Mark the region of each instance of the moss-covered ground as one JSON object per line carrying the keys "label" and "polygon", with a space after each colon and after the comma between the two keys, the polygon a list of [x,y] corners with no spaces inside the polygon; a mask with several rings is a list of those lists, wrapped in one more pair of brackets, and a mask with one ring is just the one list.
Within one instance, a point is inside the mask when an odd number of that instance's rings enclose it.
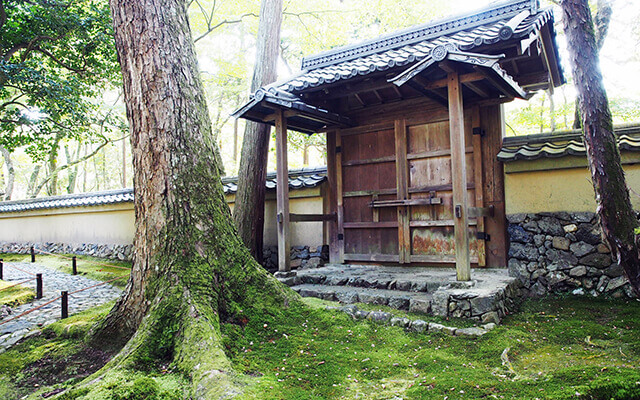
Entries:
{"label": "moss-covered ground", "polygon": [[0,281],[0,306],[5,305],[12,307],[18,306],[26,303],[32,300],[35,296],[35,292],[31,289],[22,285],[16,285],[12,282]]}
{"label": "moss-covered ground", "polygon": [[[87,256],[77,256],[77,270],[79,274],[98,281],[105,281],[120,277],[123,278],[114,281],[110,284],[123,288],[126,284],[131,268],[131,262],[125,261],[108,260]],[[36,263],[43,265],[49,268],[72,274],[72,263],[71,259],[72,255],[63,254],[59,255],[48,255],[36,254]],[[30,262],[32,257],[28,254],[4,254],[0,253],[0,259],[3,259],[5,263],[18,262]],[[7,266],[4,268],[11,268]]]}
{"label": "moss-covered ground", "polygon": [[[640,302],[569,297],[560,297],[525,302],[520,313],[507,317],[502,325],[478,339],[406,332],[399,328],[352,320],[342,312],[325,310],[323,303],[310,301],[311,308],[295,307],[269,317],[250,315],[244,320],[222,325],[224,345],[244,390],[239,399],[460,399],[500,398],[511,399],[640,399]],[[88,328],[108,312],[109,304],[51,325],[39,336],[31,338],[0,355],[0,398],[13,399],[29,394],[34,399],[60,391],[75,384],[104,364],[110,354],[85,346],[83,337]],[[171,363],[159,363],[138,371],[113,371],[89,388],[64,392],[53,398],[72,399],[189,399],[189,385],[183,377],[173,372]]]}

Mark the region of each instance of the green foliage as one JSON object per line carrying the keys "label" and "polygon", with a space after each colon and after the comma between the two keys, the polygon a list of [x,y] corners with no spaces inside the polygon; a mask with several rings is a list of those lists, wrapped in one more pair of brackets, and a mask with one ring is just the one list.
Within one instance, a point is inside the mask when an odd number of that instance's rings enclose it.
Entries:
{"label": "green foliage", "polygon": [[90,0],[72,1],[67,4],[45,1],[8,0],[2,6],[7,18],[0,26],[0,109],[0,144],[11,150],[25,145],[30,155],[39,160],[46,154],[57,150],[60,136],[69,138],[80,139],[92,133],[90,125],[99,121],[105,129],[113,129],[121,124],[112,116],[101,113],[96,98],[100,97],[104,90],[118,83],[119,76],[113,43],[113,36],[108,1]]}

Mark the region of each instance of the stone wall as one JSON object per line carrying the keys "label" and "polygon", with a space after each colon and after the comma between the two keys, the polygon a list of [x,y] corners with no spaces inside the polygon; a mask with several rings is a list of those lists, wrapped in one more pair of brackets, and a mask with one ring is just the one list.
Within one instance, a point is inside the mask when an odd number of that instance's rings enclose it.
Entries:
{"label": "stone wall", "polygon": [[635,296],[622,270],[612,258],[609,248],[602,240],[602,236],[595,213],[586,212],[557,212],[555,213],[520,214],[508,215],[510,243],[508,267],[510,275],[516,277],[522,282],[525,295],[536,297],[551,293],[571,292],[575,294],[589,294],[593,296],[605,295],[618,298]]}
{"label": "stone wall", "polygon": [[133,253],[133,245],[107,244],[75,244],[53,243],[16,243],[0,242],[0,253],[30,254],[30,247],[36,248],[36,255],[38,254],[37,250],[42,250],[49,253],[60,254],[75,254],[125,261],[130,261]]}
{"label": "stone wall", "polygon": [[[291,269],[306,268],[316,268],[323,265],[329,261],[329,249],[328,245],[320,245],[318,246],[292,246],[290,253],[291,259]],[[265,246],[263,250],[263,265],[268,271],[273,272],[278,271],[278,255],[277,246]]]}

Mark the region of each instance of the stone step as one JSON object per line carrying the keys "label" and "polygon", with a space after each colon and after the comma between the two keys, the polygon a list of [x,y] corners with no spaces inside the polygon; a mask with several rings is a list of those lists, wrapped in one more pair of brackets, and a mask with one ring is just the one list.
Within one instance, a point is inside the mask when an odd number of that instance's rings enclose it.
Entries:
{"label": "stone step", "polygon": [[369,267],[334,265],[329,265],[318,269],[298,270],[295,282],[305,284],[320,284],[334,286],[344,286],[408,292],[419,292],[432,293],[442,286],[455,282],[455,269],[441,269],[433,268],[425,272],[417,268],[405,267],[396,267],[390,268],[380,267],[373,269]]}
{"label": "stone step", "polygon": [[423,292],[411,292],[394,290],[371,288],[355,287],[336,285],[314,284],[302,284],[290,287],[304,297],[313,297],[325,300],[336,301],[347,304],[358,303],[356,302],[378,305],[385,305],[400,310],[426,314],[431,314],[433,297],[431,294]]}

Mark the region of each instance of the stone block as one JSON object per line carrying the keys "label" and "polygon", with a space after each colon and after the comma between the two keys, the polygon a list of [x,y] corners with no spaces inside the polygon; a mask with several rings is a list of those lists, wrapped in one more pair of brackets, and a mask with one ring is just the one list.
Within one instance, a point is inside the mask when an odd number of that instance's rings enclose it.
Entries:
{"label": "stone block", "polygon": [[388,306],[399,310],[408,310],[410,305],[410,302],[408,298],[400,297],[391,297],[388,302]]}
{"label": "stone block", "polygon": [[386,322],[390,320],[392,316],[390,313],[379,311],[373,311],[372,313],[371,311],[367,317],[367,319],[372,321],[382,323],[382,322]]}
{"label": "stone block", "polygon": [[560,236],[564,234],[563,227],[557,219],[553,217],[542,217],[537,223],[539,228],[543,233],[554,236]]}
{"label": "stone block", "polygon": [[572,277],[581,277],[586,275],[587,274],[587,270],[585,266],[578,266],[569,270],[569,275]]}
{"label": "stone block", "polygon": [[594,252],[595,248],[594,246],[588,243],[581,241],[580,242],[572,243],[570,246],[570,250],[572,253],[578,257],[582,257]]}
{"label": "stone block", "polygon": [[576,224],[568,224],[570,225],[565,225],[564,224],[563,229],[565,233],[570,233],[575,232],[579,229],[578,228]]}
{"label": "stone block", "polygon": [[537,261],[539,253],[537,247],[531,244],[511,243],[509,250],[509,257],[523,260],[532,261]]}
{"label": "stone block", "polygon": [[481,318],[482,323],[488,323],[499,324],[500,322],[500,318],[497,312],[495,311],[491,311],[482,315]]}
{"label": "stone block", "polygon": [[411,323],[410,328],[411,330],[417,332],[424,332],[428,330],[430,325],[426,322],[422,320],[415,320]]}
{"label": "stone block", "polygon": [[620,276],[610,280],[607,285],[605,290],[606,292],[610,292],[615,290],[625,285],[628,281],[626,277],[624,276]]}
{"label": "stone block", "polygon": [[602,243],[601,243],[597,245],[597,252],[603,254],[608,254],[610,253],[610,249],[609,248],[606,244]]}
{"label": "stone block", "polygon": [[507,220],[510,224],[519,224],[525,221],[527,216],[527,215],[523,213],[520,213],[516,214],[510,214],[506,216]]}
{"label": "stone block", "polygon": [[601,241],[601,236],[599,231],[593,225],[589,224],[580,224],[577,232],[575,232],[576,237],[579,241],[583,241],[592,245],[598,245]]}
{"label": "stone block", "polygon": [[456,329],[455,332],[455,336],[461,336],[477,338],[487,333],[487,331],[481,328],[475,327],[469,327],[471,328],[466,328]]}
{"label": "stone block", "polygon": [[552,241],[552,245],[555,249],[564,250],[569,250],[570,246],[570,242],[567,238],[560,236],[555,236]]}
{"label": "stone block", "polygon": [[415,299],[411,299],[409,302],[409,311],[417,313],[430,314],[432,310],[432,305],[430,301],[429,300]]}
{"label": "stone block", "polygon": [[547,283],[549,287],[554,288],[556,287],[568,279],[568,276],[564,273],[560,271],[555,271],[548,273],[546,277],[547,279]]}
{"label": "stone block", "polygon": [[471,310],[472,315],[477,316],[496,309],[496,302],[497,300],[495,295],[490,295],[486,296],[478,297],[470,300]]}
{"label": "stone block", "polygon": [[508,270],[509,276],[513,277],[519,280],[524,286],[528,288],[531,284],[530,279],[530,275],[524,262],[522,262],[514,258],[510,258],[508,262]]}
{"label": "stone block", "polygon": [[508,231],[510,242],[517,242],[526,244],[531,242],[533,235],[525,230],[525,229],[518,225],[514,225],[510,224],[508,227]]}
{"label": "stone block", "polygon": [[378,305],[387,305],[388,301],[388,300],[385,296],[381,294],[369,293],[360,293],[358,296],[360,301],[364,303]]}
{"label": "stone block", "polygon": [[390,324],[393,326],[397,326],[405,328],[407,328],[410,326],[411,322],[408,318],[404,318],[392,317],[390,320]]}
{"label": "stone block", "polygon": [[454,336],[456,332],[457,328],[453,327],[444,326],[442,330],[442,332],[452,336]]}
{"label": "stone block", "polygon": [[619,265],[616,263],[611,265],[604,270],[604,274],[611,278],[615,278],[623,275],[623,268]]}
{"label": "stone block", "polygon": [[428,326],[428,330],[431,332],[441,332],[445,327],[444,325],[436,323],[429,323]]}
{"label": "stone block", "polygon": [[541,233],[541,231],[537,223],[537,222],[532,220],[532,221],[527,222],[522,225],[523,228],[530,232],[537,233]]}
{"label": "stone block", "polygon": [[481,327],[486,330],[489,331],[493,330],[497,326],[496,323],[494,323],[490,322],[483,325]]}
{"label": "stone block", "polygon": [[595,254],[590,254],[580,259],[580,264],[600,268],[605,268],[609,267],[612,262],[610,255],[598,253],[593,253]]}
{"label": "stone block", "polygon": [[357,319],[366,319],[369,313],[370,312],[362,310],[358,310],[354,313],[354,317]]}
{"label": "stone block", "polygon": [[355,291],[347,291],[345,292],[338,292],[335,294],[336,300],[342,303],[349,304],[360,302],[359,301],[358,293]]}
{"label": "stone block", "polygon": [[560,262],[564,263],[568,265],[576,265],[578,262],[578,258],[573,254],[567,251],[560,250],[556,249],[550,249],[546,251],[545,256],[549,261],[554,262]]}
{"label": "stone block", "polygon": [[432,311],[434,315],[443,316],[447,316],[449,298],[449,294],[443,291],[436,291],[433,296],[432,301]]}

